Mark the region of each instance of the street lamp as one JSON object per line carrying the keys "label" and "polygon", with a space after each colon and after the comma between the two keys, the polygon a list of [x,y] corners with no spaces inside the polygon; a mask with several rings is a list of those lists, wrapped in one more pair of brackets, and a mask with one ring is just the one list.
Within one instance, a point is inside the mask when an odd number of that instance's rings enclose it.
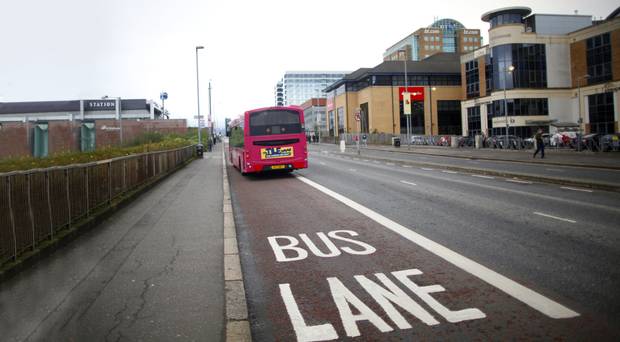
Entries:
{"label": "street lamp", "polygon": [[[430,110],[430,134],[432,137],[433,133],[433,117],[432,108],[433,104],[432,97],[432,92],[437,90],[437,88],[435,87],[430,87],[429,85],[429,90]],[[430,82],[429,83],[430,85]]]}
{"label": "street lamp", "polygon": [[[406,93],[409,98],[408,86],[407,69],[407,57],[406,50],[402,49],[397,51],[400,52],[398,53],[403,52],[404,58],[403,57],[404,67],[404,72],[405,90],[403,94],[403,113],[405,114],[407,121],[407,135],[408,149],[412,148],[411,147],[411,139],[410,135],[411,131],[411,113],[408,115],[404,113],[405,111],[405,95]],[[406,100],[410,100],[410,97],[409,99]]]}
{"label": "street lamp", "polygon": [[[321,120],[320,114],[321,116],[320,110],[317,114],[316,111],[316,109],[313,104],[313,110],[316,123],[316,125],[318,128],[316,133],[318,134],[318,143],[320,143],[320,138],[321,124]],[[320,90],[318,89],[314,89],[314,92],[319,95],[317,95],[317,99],[320,99]],[[319,102],[320,105],[320,100],[318,100]]]}
{"label": "street lamp", "polygon": [[197,90],[197,108],[198,130],[198,144],[201,144],[201,122],[200,107],[199,86],[199,73],[198,54],[198,50],[203,49],[205,48],[202,46],[197,46],[195,48],[196,64],[196,68]]}
{"label": "street lamp", "polygon": [[577,151],[580,151],[581,140],[582,126],[583,121],[582,113],[581,92],[581,79],[585,80],[591,77],[589,74],[587,74],[577,78],[578,92],[578,111],[579,119],[578,117],[579,130],[577,138]]}
{"label": "street lamp", "polygon": [[507,99],[506,95],[507,79],[509,73],[512,77],[512,73],[515,69],[516,68],[512,65],[511,65],[505,69],[506,74],[504,78],[504,85],[503,89],[504,95],[504,101],[505,123],[506,127],[505,136],[505,146],[504,146],[507,150],[509,144],[509,140],[508,136],[509,130],[509,124],[507,108]]}

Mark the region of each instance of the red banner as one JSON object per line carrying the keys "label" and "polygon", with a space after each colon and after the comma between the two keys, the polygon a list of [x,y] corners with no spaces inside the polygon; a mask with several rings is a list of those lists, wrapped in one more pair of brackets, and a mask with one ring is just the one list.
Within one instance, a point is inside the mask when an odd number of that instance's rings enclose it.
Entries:
{"label": "red banner", "polygon": [[[408,92],[411,93],[411,100],[414,101],[423,101],[424,99],[424,87],[407,87]],[[399,100],[403,102],[403,94],[405,91],[405,87],[399,87]]]}

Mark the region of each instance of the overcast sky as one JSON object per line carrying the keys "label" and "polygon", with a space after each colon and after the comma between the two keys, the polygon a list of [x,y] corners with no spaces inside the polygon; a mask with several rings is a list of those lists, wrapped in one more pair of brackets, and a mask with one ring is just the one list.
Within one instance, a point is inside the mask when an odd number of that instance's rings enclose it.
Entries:
{"label": "overcast sky", "polygon": [[234,1],[192,0],[0,0],[0,102],[99,98],[105,95],[113,97],[158,99],[162,89],[170,93],[166,106],[176,118],[192,118],[196,113],[195,45],[205,45],[199,56],[201,113],[208,114],[207,82],[212,81],[213,114],[221,127],[224,117],[236,117],[247,109],[274,104],[274,85],[287,70],[354,70],[361,67],[372,67],[381,63],[384,50],[418,28],[430,25],[435,17],[456,19],[469,28],[483,30],[486,39],[487,24],[480,20],[481,13],[505,6],[529,6],[535,13],[584,14],[605,17],[618,6],[617,0],[507,1],[453,0],[435,1],[391,0],[373,1],[321,0],[240,0]]}

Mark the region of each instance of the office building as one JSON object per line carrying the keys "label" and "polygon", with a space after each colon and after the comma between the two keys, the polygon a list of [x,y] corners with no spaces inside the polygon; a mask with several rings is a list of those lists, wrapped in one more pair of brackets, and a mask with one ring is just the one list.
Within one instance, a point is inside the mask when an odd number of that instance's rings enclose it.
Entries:
{"label": "office building", "polygon": [[[284,105],[300,105],[309,99],[324,97],[323,89],[342,78],[348,72],[344,71],[287,71],[281,81],[276,85],[275,94],[276,105],[281,102]],[[279,101],[280,95],[283,95],[283,101]]]}
{"label": "office building", "polygon": [[461,56],[462,90],[463,101],[461,105],[463,128],[462,134],[473,136],[478,134],[495,135],[509,134],[524,138],[531,137],[539,127],[550,133],[567,130],[578,130],[582,132],[612,133],[618,131],[619,94],[620,86],[620,20],[617,10],[604,20],[593,22],[591,16],[579,15],[531,14],[531,9],[526,7],[510,7],[487,12],[482,17],[483,21],[490,23],[489,36],[489,45]]}
{"label": "office building", "polygon": [[406,60],[418,61],[440,52],[460,54],[470,52],[480,47],[482,39],[480,35],[480,30],[476,29],[467,29],[458,21],[451,19],[442,19],[434,22],[431,26],[419,29],[390,47],[385,52],[383,56],[383,61]]}

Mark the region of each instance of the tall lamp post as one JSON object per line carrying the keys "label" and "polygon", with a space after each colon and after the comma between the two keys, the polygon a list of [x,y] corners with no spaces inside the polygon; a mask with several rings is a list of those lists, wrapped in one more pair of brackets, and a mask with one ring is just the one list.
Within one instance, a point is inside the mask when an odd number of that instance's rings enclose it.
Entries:
{"label": "tall lamp post", "polygon": [[579,129],[577,139],[577,151],[580,151],[582,127],[582,125],[584,121],[582,115],[582,111],[581,90],[581,80],[585,80],[591,77],[587,74],[577,78],[578,94],[578,113],[579,117],[578,119]]}
{"label": "tall lamp post", "polygon": [[509,136],[508,138],[509,132],[509,124],[507,108],[507,96],[506,96],[507,78],[509,73],[512,77],[512,72],[514,71],[515,67],[511,65],[505,69],[504,85],[503,89],[504,95],[504,101],[505,123],[506,127],[505,136],[505,148],[508,149],[509,147]]}
{"label": "tall lamp post", "polygon": [[[430,134],[432,137],[433,133],[433,114],[432,109],[433,107],[432,92],[437,90],[437,88],[435,87],[430,87],[429,85],[429,91],[430,109]],[[430,85],[430,82],[429,83]]]}
{"label": "tall lamp post", "polygon": [[405,90],[402,95],[403,95],[403,112],[406,117],[407,121],[407,137],[408,149],[412,148],[411,147],[411,113],[407,114],[405,112],[405,104],[408,99],[410,102],[410,96],[408,91],[408,87],[407,64],[407,57],[406,50],[398,50],[399,53],[403,51],[404,72]]}
{"label": "tall lamp post", "polygon": [[195,48],[196,64],[196,68],[197,90],[197,107],[198,129],[198,144],[202,144],[201,133],[201,122],[200,107],[199,86],[199,73],[198,54],[198,50],[203,49],[205,48],[202,46],[197,46]]}

